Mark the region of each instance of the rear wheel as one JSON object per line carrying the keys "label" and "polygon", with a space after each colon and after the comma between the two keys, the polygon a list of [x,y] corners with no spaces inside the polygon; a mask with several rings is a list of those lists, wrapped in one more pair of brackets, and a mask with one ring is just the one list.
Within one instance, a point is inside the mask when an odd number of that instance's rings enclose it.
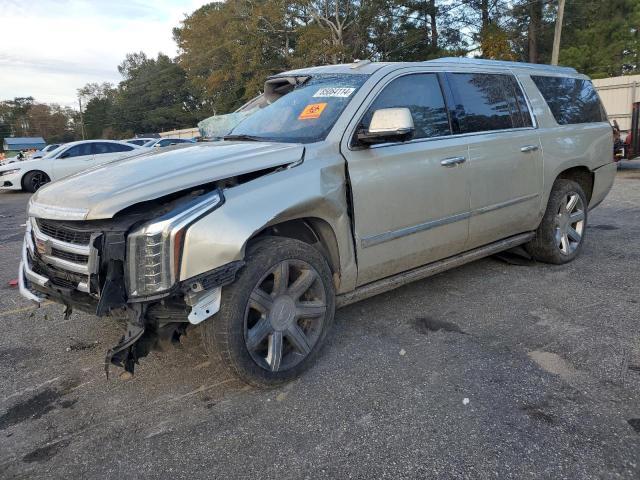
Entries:
{"label": "rear wheel", "polygon": [[224,287],[220,311],[211,319],[203,325],[203,336],[205,347],[210,355],[216,353],[227,368],[245,382],[260,387],[274,386],[295,378],[308,368],[320,349],[333,322],[335,301],[331,272],[326,261],[320,252],[313,247],[301,241],[275,237],[267,237],[259,240],[247,249],[246,265],[231,286]]}
{"label": "rear wheel", "polygon": [[562,264],[573,260],[579,253],[583,245],[587,222],[587,201],[585,193],[577,182],[566,179],[558,179],[554,184],[550,195],[545,214],[533,240],[526,245],[527,251],[538,261],[555,264]]}
{"label": "rear wheel", "polygon": [[31,171],[24,175],[22,182],[22,186],[25,191],[32,193],[36,192],[39,188],[45,184],[50,182],[49,176],[45,173],[41,171]]}

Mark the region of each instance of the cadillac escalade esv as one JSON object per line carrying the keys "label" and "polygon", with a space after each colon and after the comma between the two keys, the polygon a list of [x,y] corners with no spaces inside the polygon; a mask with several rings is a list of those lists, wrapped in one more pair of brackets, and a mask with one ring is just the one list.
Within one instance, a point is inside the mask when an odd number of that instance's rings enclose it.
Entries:
{"label": "cadillac escalade esv", "polygon": [[560,264],[574,260],[584,243],[589,210],[601,202],[612,186],[616,168],[611,159],[612,131],[590,79],[569,68],[467,59],[442,59],[418,63],[359,63],[300,69],[267,78],[264,90],[265,106],[238,124],[223,141],[170,148],[106,165],[45,186],[31,198],[19,277],[21,294],[37,303],[47,299],[75,309],[121,320],[126,327],[121,341],[107,353],[106,366],[113,363],[132,373],[136,362],[154,348],[177,341],[189,326],[201,324],[204,346],[241,379],[256,386],[269,386],[290,380],[308,367],[322,346],[336,308],[494,253],[518,247],[536,261]]}

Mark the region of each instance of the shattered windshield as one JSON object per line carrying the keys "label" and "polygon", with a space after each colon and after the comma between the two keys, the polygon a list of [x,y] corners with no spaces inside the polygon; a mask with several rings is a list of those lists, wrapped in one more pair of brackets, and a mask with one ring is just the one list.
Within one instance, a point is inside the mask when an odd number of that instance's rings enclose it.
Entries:
{"label": "shattered windshield", "polygon": [[302,143],[316,142],[324,139],[348,103],[369,76],[362,74],[325,74],[311,77],[305,82],[264,108],[254,113],[236,126],[226,138],[231,139],[259,140]]}

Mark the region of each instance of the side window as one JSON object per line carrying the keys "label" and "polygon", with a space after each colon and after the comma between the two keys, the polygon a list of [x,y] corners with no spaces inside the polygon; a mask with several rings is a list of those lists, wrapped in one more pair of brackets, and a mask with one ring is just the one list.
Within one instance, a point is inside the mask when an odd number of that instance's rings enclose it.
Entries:
{"label": "side window", "polygon": [[67,158],[71,158],[80,156],[91,155],[92,153],[91,149],[92,143],[85,143],[83,144],[75,145],[62,154]]}
{"label": "side window", "polygon": [[447,111],[438,79],[436,74],[411,74],[397,78],[387,85],[370,107],[363,120],[363,125],[368,126],[374,111],[383,108],[393,108],[402,107],[409,108],[412,114],[415,128],[414,139],[436,137],[451,134]]}
{"label": "side window", "polygon": [[454,115],[459,133],[468,133],[527,127],[533,126],[524,96],[513,75],[473,73],[451,73],[446,76],[452,88],[455,100]]}
{"label": "side window", "polygon": [[158,146],[160,147],[164,147],[169,145],[174,142],[173,141],[173,140],[166,139],[158,142]]}
{"label": "side window", "polygon": [[125,145],[114,143],[110,143],[109,145],[108,143],[111,152],[124,152],[133,150],[133,147],[132,147]]}
{"label": "side window", "polygon": [[112,152],[111,148],[111,144],[104,142],[96,142],[92,144],[93,146],[93,153],[96,154],[103,154],[110,153]]}
{"label": "side window", "polygon": [[557,123],[561,125],[597,122],[606,121],[606,117],[598,95],[590,81],[581,79],[561,77],[531,76],[533,80],[547,103]]}
{"label": "side window", "polygon": [[509,75],[504,75],[505,85],[505,93],[509,100],[511,106],[512,116],[514,128],[533,127],[531,115],[526,102],[525,96],[520,86],[514,77]]}

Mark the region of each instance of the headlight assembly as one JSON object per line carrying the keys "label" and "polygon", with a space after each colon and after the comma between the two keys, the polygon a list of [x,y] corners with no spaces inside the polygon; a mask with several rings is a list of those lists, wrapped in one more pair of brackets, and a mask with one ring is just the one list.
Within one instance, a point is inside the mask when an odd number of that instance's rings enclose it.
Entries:
{"label": "headlight assembly", "polygon": [[201,196],[171,212],[143,225],[128,235],[127,244],[127,276],[129,297],[141,297],[152,296],[169,290],[174,284],[178,277],[184,236],[188,227],[203,215],[220,206],[223,202],[222,192],[215,191]]}
{"label": "headlight assembly", "polygon": [[0,176],[3,176],[13,174],[18,172],[21,170],[18,168],[16,169],[7,170],[3,171],[0,171]]}

